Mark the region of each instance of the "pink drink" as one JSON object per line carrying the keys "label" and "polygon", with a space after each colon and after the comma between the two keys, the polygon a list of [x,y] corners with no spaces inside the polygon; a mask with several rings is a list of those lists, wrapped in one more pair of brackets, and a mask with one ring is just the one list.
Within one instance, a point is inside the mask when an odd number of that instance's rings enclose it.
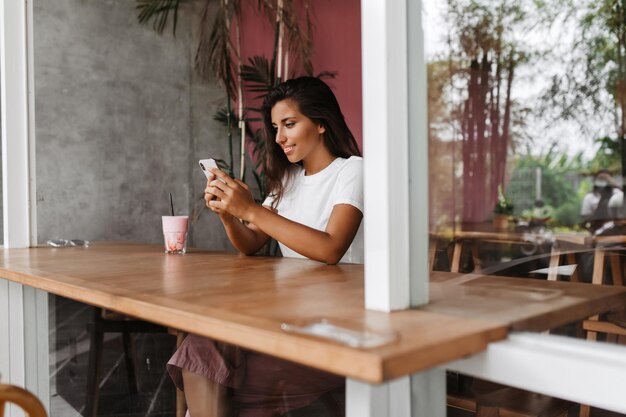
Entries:
{"label": "pink drink", "polygon": [[165,250],[166,253],[178,253],[182,254],[186,252],[188,227],[188,216],[162,216],[162,221],[164,238]]}

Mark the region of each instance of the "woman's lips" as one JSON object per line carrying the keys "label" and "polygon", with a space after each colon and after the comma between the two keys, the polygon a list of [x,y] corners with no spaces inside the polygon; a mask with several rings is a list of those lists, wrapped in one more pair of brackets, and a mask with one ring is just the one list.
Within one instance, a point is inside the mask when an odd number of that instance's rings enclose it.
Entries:
{"label": "woman's lips", "polygon": [[284,147],[283,150],[286,155],[289,155],[293,153],[293,150],[294,146],[286,146],[288,147]]}

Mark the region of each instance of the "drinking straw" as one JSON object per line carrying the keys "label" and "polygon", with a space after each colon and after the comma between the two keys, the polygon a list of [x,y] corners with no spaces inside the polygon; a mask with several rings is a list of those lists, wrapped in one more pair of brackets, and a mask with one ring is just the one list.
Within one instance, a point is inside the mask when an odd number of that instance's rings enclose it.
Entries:
{"label": "drinking straw", "polygon": [[169,196],[172,216],[174,216],[174,210],[172,194],[170,191]]}

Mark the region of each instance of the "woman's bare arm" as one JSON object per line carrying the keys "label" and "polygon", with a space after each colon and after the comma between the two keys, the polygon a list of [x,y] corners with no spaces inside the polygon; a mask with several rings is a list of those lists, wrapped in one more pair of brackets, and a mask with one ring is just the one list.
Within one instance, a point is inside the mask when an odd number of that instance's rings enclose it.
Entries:
{"label": "woman's bare arm", "polygon": [[253,207],[247,216],[250,223],[256,225],[259,229],[291,249],[310,259],[321,261],[331,265],[339,262],[349,247],[357,232],[362,219],[362,212],[349,204],[341,204],[334,207],[325,231],[320,231],[285,218],[260,206]]}
{"label": "woman's bare arm", "polygon": [[[228,220],[232,235],[231,240],[236,247],[245,253],[252,253],[263,236],[270,236],[295,251],[308,258],[332,264],[337,263],[349,247],[357,232],[362,218],[362,212],[355,207],[347,204],[339,204],[334,207],[325,231],[320,231],[285,218],[265,207],[259,205],[254,201],[247,185],[239,180],[231,178],[219,170],[211,170],[219,178],[211,181],[207,190],[209,194],[218,198],[208,202],[210,209],[220,213],[225,213],[251,223],[247,226],[234,224],[234,220]],[[247,231],[240,227],[248,227]]]}
{"label": "woman's bare arm", "polygon": [[220,216],[226,232],[229,239],[235,248],[246,255],[252,255],[261,249],[269,239],[269,236],[253,224],[249,223],[248,225],[243,224],[240,220],[227,213],[220,215]]}

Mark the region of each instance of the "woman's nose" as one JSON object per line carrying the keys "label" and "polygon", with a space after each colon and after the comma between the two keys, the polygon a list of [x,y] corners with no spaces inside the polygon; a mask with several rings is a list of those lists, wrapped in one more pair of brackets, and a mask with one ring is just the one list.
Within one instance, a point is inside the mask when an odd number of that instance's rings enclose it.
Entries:
{"label": "woman's nose", "polygon": [[275,140],[277,144],[283,143],[287,140],[286,139],[283,134],[283,130],[279,127],[276,131],[276,136]]}

